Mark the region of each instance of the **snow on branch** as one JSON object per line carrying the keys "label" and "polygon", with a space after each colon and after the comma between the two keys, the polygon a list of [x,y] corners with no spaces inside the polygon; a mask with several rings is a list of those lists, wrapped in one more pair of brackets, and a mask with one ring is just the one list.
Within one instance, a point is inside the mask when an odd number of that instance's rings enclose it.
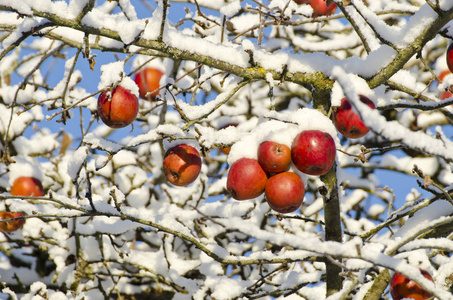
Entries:
{"label": "snow on branch", "polygon": [[443,157],[446,161],[453,161],[453,149],[446,145],[440,140],[433,136],[428,135],[424,133],[411,131],[397,122],[395,121],[388,122],[379,112],[370,108],[359,100],[358,91],[354,87],[354,81],[362,81],[362,79],[352,74],[348,74],[339,67],[335,67],[333,71],[335,78],[340,84],[347,98],[351,101],[352,105],[356,108],[362,119],[369,128],[377,134],[389,141],[402,143],[412,149],[416,149],[432,155]]}

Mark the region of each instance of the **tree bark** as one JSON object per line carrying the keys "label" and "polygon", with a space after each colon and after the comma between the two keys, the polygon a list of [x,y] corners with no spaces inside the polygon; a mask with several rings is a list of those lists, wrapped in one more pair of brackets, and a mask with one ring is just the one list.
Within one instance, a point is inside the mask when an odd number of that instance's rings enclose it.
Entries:
{"label": "tree bark", "polygon": [[366,294],[364,298],[364,300],[378,300],[383,294],[389,283],[391,279],[390,273],[388,269],[383,269],[378,276],[377,276],[372,285]]}
{"label": "tree bark", "polygon": [[[321,177],[322,181],[326,184],[327,189],[327,193],[323,195],[324,203],[325,231],[325,237],[327,241],[331,241],[342,242],[342,231],[340,213],[340,209],[338,189],[336,174],[336,162],[334,164],[329,172]],[[340,274],[342,270],[341,266],[333,261],[333,258],[330,259],[326,258],[326,295],[329,296],[341,290],[343,279]]]}

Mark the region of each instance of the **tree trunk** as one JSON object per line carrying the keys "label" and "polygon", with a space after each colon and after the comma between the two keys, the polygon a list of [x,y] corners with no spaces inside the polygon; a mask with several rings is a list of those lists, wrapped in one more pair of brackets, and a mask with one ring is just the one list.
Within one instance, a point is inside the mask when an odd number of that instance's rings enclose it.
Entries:
{"label": "tree trunk", "polygon": [[[321,177],[322,181],[326,184],[327,189],[327,193],[323,195],[324,203],[325,229],[325,236],[326,240],[331,241],[342,242],[342,233],[340,213],[339,197],[336,174],[336,162],[329,172]],[[333,258],[326,258],[326,275],[327,289],[326,294],[328,296],[338,291],[342,288],[342,283],[343,279],[340,274],[342,270],[341,266],[333,261]]]}

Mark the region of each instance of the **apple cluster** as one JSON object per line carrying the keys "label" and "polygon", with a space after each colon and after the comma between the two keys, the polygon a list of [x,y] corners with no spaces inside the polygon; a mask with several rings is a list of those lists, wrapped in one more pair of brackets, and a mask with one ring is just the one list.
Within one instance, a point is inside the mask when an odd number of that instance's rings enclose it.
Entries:
{"label": "apple cluster", "polygon": [[[44,195],[44,190],[41,181],[37,178],[25,176],[22,176],[15,179],[11,187],[10,195],[14,196],[31,197],[31,196],[38,197]],[[17,212],[0,212],[0,219],[4,220],[9,219],[16,219],[4,222],[0,222],[0,231],[9,233],[18,230],[22,228],[25,222],[24,218],[25,214]]]}
{"label": "apple cluster", "polygon": [[[97,106],[99,115],[104,124],[112,128],[122,128],[131,124],[136,118],[139,108],[139,103],[138,98],[129,90],[119,85],[112,90],[104,92],[99,96]],[[185,144],[181,144],[169,149],[164,155],[163,168],[164,173],[168,181],[177,186],[186,186],[195,181],[199,174],[201,169],[201,158],[198,151],[192,146]],[[143,99],[150,101],[155,101],[159,93],[160,81],[164,73],[158,69],[147,67],[136,73],[134,80],[139,89],[139,96]]]}
{"label": "apple cluster", "polygon": [[302,203],[305,193],[304,183],[298,174],[290,170],[291,161],[299,171],[309,175],[323,175],[330,170],[335,161],[336,147],[333,138],[327,133],[320,130],[306,130],[301,132],[294,138],[291,149],[286,145],[271,141],[263,141],[258,148],[257,159],[243,157],[233,163],[230,168],[227,179],[227,189],[235,200],[253,199],[264,193],[269,206],[274,210],[281,213],[288,213],[297,210]]}
{"label": "apple cluster", "polygon": [[[131,91],[119,85],[111,90],[100,93],[97,104],[97,112],[104,124],[112,128],[122,128],[128,126],[136,119],[139,108],[139,100]],[[139,88],[139,96],[145,100],[154,101],[159,93],[160,80],[164,73],[157,69],[148,67],[141,70],[135,74],[134,80]]]}
{"label": "apple cluster", "polygon": [[[302,203],[305,194],[304,183],[300,176],[291,170],[291,162],[296,169],[304,174],[317,176],[326,174],[332,167],[335,161],[336,153],[335,143],[331,135],[324,131],[316,129],[307,129],[300,132],[292,139],[291,148],[284,144],[271,140],[262,141],[258,146],[256,158],[241,157],[232,163],[227,178],[227,189],[233,198],[237,200],[243,200],[256,198],[264,193],[269,206],[274,210],[281,213],[288,213],[297,210]],[[342,98],[340,106],[333,110],[332,122],[337,131],[347,138],[355,139],[365,136],[370,130],[364,123],[347,98]],[[364,95],[359,95],[360,101],[372,109],[376,108],[373,102]],[[313,122],[317,123],[318,119],[314,117]],[[306,108],[305,112],[314,111]]]}
{"label": "apple cluster", "polygon": [[[109,91],[105,91],[99,96],[97,106],[99,115],[104,124],[112,128],[122,128],[131,124],[136,118],[139,108],[139,103],[138,98],[129,90],[119,85]],[[168,181],[177,186],[186,186],[195,181],[199,174],[201,169],[201,158],[198,151],[192,146],[185,144],[181,144],[168,149],[164,155],[163,168],[164,173]],[[139,89],[139,96],[143,99],[150,101],[155,101],[159,93],[160,81],[164,73],[158,69],[147,67],[136,73],[134,80]]]}

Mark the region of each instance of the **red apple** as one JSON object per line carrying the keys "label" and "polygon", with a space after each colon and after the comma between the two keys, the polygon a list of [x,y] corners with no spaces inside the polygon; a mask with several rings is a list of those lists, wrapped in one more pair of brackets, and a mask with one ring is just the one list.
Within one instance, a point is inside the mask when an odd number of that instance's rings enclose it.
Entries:
{"label": "red apple", "polygon": [[145,68],[136,73],[134,80],[139,88],[139,94],[141,98],[148,100],[155,100],[159,93],[158,89],[160,88],[160,80],[164,73],[158,69],[152,68]]}
{"label": "red apple", "polygon": [[309,130],[299,133],[293,141],[291,150],[292,160],[296,167],[302,172],[311,175],[323,175],[329,171],[335,161],[336,149],[334,140],[329,134],[318,130]]}
{"label": "red apple", "polygon": [[11,195],[16,196],[43,196],[44,192],[42,184],[40,180],[36,178],[32,177],[31,177],[22,176],[15,179],[12,186],[10,191]]}
{"label": "red apple", "polygon": [[453,94],[451,92],[447,91],[442,91],[440,95],[440,100],[442,100],[453,97]]}
{"label": "red apple", "polygon": [[129,125],[134,121],[138,113],[139,105],[138,98],[129,91],[121,86],[117,86],[113,91],[106,91],[101,94],[98,99],[98,113],[103,122],[108,126],[112,128],[121,128]]}
{"label": "red apple", "polygon": [[309,4],[313,8],[313,12],[312,17],[314,18],[320,16],[328,16],[334,13],[337,7],[336,4],[332,3],[331,5],[327,7],[327,3],[326,0],[311,0]]}
{"label": "red apple", "polygon": [[446,55],[446,59],[447,65],[450,71],[453,72],[453,43],[451,43],[447,49]]}
{"label": "red apple", "polygon": [[171,148],[166,152],[163,163],[163,170],[166,177],[171,183],[177,186],[186,186],[190,184],[196,180],[199,175],[201,169],[201,165],[202,161],[198,151],[193,147],[189,145],[185,144],[180,144]]}
{"label": "red apple", "polygon": [[439,78],[442,82],[445,77],[446,76],[452,73],[448,70],[445,70],[441,72],[439,76]]}
{"label": "red apple", "polygon": [[[4,222],[0,222],[0,231],[3,232],[12,232],[18,230],[22,228],[25,222],[25,219],[21,219],[8,221]],[[25,216],[25,215],[21,213],[1,212],[0,213],[0,219],[5,220],[7,219],[18,218]]]}
{"label": "red apple", "polygon": [[[405,298],[417,300],[424,300],[433,296],[421,288],[418,284],[404,276],[398,273],[396,273],[392,278],[390,284],[390,292],[392,296],[393,300],[399,300]],[[428,272],[424,270],[420,270],[423,276],[429,280],[433,281],[432,277],[430,276]]]}
{"label": "red apple", "polygon": [[229,154],[231,150],[231,147],[222,147],[221,146],[220,151],[226,155],[230,155]]}
{"label": "red apple", "polygon": [[297,210],[301,205],[303,201],[305,192],[303,180],[298,175],[293,172],[282,172],[269,178],[265,186],[265,193],[268,204],[274,210],[280,213],[288,213]]}
{"label": "red apple", "polygon": [[332,3],[331,5],[327,7],[327,3],[326,0],[293,0],[295,3],[300,4],[308,4],[312,7],[313,11],[312,17],[314,18],[316,17],[325,15],[326,16],[330,15],[334,13],[337,7],[336,4]]}
{"label": "red apple", "polygon": [[[360,117],[352,108],[351,104],[347,98],[343,98],[339,107],[334,110],[333,117],[333,121],[336,128],[343,136],[354,139],[362,137],[368,133],[369,129],[363,122]],[[370,108],[375,109],[374,103],[368,98],[362,95],[359,95],[361,102],[368,105]]]}
{"label": "red apple", "polygon": [[268,178],[266,172],[262,168],[256,159],[242,158],[232,164],[229,171],[227,179],[227,189],[231,194],[234,199],[239,200],[253,199],[261,195],[264,191],[266,183]]}
{"label": "red apple", "polygon": [[[442,100],[453,97],[453,94],[451,92],[447,91],[442,91],[440,95],[440,99]],[[442,82],[444,78],[447,74],[448,75],[452,73],[448,70],[444,70],[439,76],[439,78]]]}
{"label": "red apple", "polygon": [[288,146],[271,141],[265,141],[259,145],[258,150],[258,161],[264,170],[271,173],[279,173],[287,170],[291,162],[291,151]]}
{"label": "red apple", "polygon": [[[227,155],[230,153],[231,147],[222,147],[221,146],[220,151],[223,153]],[[237,127],[239,125],[236,123],[231,123],[229,124],[228,124],[220,128],[220,129],[224,129],[231,126]]]}

